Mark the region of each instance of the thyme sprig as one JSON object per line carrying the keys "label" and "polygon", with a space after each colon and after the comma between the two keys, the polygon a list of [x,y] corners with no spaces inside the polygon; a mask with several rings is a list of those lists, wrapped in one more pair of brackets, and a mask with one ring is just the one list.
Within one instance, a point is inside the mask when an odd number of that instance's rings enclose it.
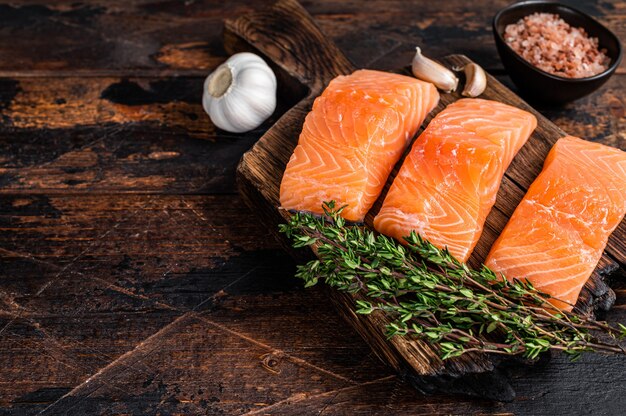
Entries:
{"label": "thyme sprig", "polygon": [[336,207],[334,202],[323,203],[325,217],[301,212],[293,214],[287,224],[282,224],[279,229],[292,240],[295,247],[313,246],[318,258],[298,267],[296,276],[304,280],[306,288],[322,281],[341,291],[358,294],[357,313],[368,314],[380,311],[389,316],[388,337],[401,336],[415,337],[426,342],[436,349],[443,360],[474,351],[508,355],[519,355],[531,359],[548,350],[561,350],[576,359],[585,351],[626,354],[626,350],[618,344],[618,338],[626,337],[626,326],[619,323],[617,327],[577,314],[558,310],[549,303],[549,296],[539,291],[528,281],[507,281],[486,267],[476,270],[457,260],[446,250],[438,248],[414,233],[407,237],[406,246],[363,227],[347,225],[340,213],[346,207]]}

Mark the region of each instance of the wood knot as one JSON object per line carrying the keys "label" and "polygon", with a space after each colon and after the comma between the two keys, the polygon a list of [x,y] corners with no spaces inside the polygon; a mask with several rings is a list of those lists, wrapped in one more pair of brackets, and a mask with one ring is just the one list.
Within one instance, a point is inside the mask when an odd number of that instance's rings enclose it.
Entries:
{"label": "wood knot", "polygon": [[281,371],[279,367],[280,362],[280,358],[276,356],[272,353],[266,353],[259,357],[261,361],[261,366],[266,370],[272,373],[276,374],[280,374]]}

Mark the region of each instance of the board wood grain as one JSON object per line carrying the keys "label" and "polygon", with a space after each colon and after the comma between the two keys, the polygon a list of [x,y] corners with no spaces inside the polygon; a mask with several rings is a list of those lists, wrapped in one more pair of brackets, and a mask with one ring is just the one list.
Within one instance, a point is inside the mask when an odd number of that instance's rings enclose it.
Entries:
{"label": "board wood grain", "polygon": [[[303,121],[314,99],[335,76],[352,72],[355,68],[331,41],[324,36],[304,9],[295,0],[281,0],[271,8],[226,22],[225,43],[228,52],[254,49],[271,61],[280,72],[294,78],[308,87],[308,94],[279,120],[243,157],[238,167],[239,189],[244,199],[258,214],[271,231],[276,232],[278,223],[283,222],[289,214],[279,210],[279,186],[286,164],[297,142]],[[364,316],[355,314],[354,302],[362,295],[349,295],[330,290],[329,295],[341,313],[369,344],[378,356],[397,371],[407,376],[417,388],[423,391],[445,390],[504,400],[511,399],[515,394],[498,369],[500,362],[482,354],[468,354],[443,362],[426,342],[398,337],[387,339],[385,333],[389,318],[380,312]],[[542,167],[543,161],[553,144],[566,134],[494,78],[488,75],[488,88],[481,97],[506,103],[533,113],[538,118],[538,127],[507,170],[494,208],[487,219],[485,230],[470,261],[475,266],[481,263],[494,240],[504,227],[509,217]],[[577,307],[580,312],[590,314],[597,310],[607,310],[612,304],[616,296],[601,278],[623,266],[623,251],[624,223],[614,234],[598,268],[585,287]],[[424,122],[423,127],[440,111],[460,97],[460,93],[442,94],[439,105]],[[373,218],[380,208],[384,196],[402,161],[400,161],[388,180],[386,188],[366,218],[366,224],[371,227]],[[441,60],[447,67],[459,67],[471,62],[465,55],[450,55]],[[407,68],[395,72],[410,74]],[[285,76],[279,76],[279,88],[285,88],[280,82]]]}

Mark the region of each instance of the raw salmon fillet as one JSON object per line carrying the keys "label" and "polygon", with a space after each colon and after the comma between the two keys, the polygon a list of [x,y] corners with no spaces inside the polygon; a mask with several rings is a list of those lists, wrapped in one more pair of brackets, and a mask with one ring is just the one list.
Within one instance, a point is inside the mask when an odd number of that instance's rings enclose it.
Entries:
{"label": "raw salmon fillet", "polygon": [[626,153],[618,149],[568,136],[559,140],[553,147],[545,161],[543,170],[530,187],[488,255],[485,265],[511,279],[527,279],[538,289],[554,297],[551,301],[555,306],[570,311],[576,302],[582,287],[589,278],[601,257],[610,235],[620,223],[626,212]]}
{"label": "raw salmon fillet", "polygon": [[348,76],[340,76],[332,80],[323,93],[314,102],[312,110],[307,116],[297,146],[288,163],[280,186],[280,203],[283,208],[323,214],[322,202],[334,200],[340,205],[348,205],[342,214],[345,219],[361,222],[380,194],[388,176],[426,116],[438,103],[439,95],[434,85],[407,76],[370,70],[359,70]]}
{"label": "raw salmon fillet", "polygon": [[536,126],[536,118],[530,113],[502,103],[481,99],[461,99],[450,105],[435,117],[414,144],[392,185],[374,222],[377,231],[402,241],[413,230],[440,248],[447,247],[451,254],[461,261],[468,259],[481,234],[485,220],[495,201],[497,192],[504,173],[514,156],[527,140]]}

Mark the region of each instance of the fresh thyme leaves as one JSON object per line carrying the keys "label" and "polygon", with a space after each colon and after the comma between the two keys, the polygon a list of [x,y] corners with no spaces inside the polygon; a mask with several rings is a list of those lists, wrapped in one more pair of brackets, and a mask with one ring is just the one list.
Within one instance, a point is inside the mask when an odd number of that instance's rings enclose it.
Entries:
{"label": "fresh thyme leaves", "polygon": [[626,336],[626,326],[620,324],[616,327],[579,315],[558,310],[547,301],[548,296],[540,292],[528,282],[503,280],[487,267],[475,270],[458,261],[445,250],[439,249],[414,233],[406,238],[408,244],[404,246],[387,237],[357,226],[347,226],[340,214],[344,207],[336,207],[333,201],[322,204],[326,215],[322,217],[306,213],[296,213],[279,229],[293,241],[294,247],[314,246],[318,259],[298,267],[296,276],[304,280],[306,287],[316,285],[320,280],[341,291],[358,294],[357,314],[369,314],[380,311],[389,315],[388,336],[408,336],[424,340],[437,349],[441,358],[446,359],[474,351],[508,355],[520,355],[531,359],[548,350],[562,350],[576,360],[585,351],[626,354],[626,350],[618,344],[617,339]]}

